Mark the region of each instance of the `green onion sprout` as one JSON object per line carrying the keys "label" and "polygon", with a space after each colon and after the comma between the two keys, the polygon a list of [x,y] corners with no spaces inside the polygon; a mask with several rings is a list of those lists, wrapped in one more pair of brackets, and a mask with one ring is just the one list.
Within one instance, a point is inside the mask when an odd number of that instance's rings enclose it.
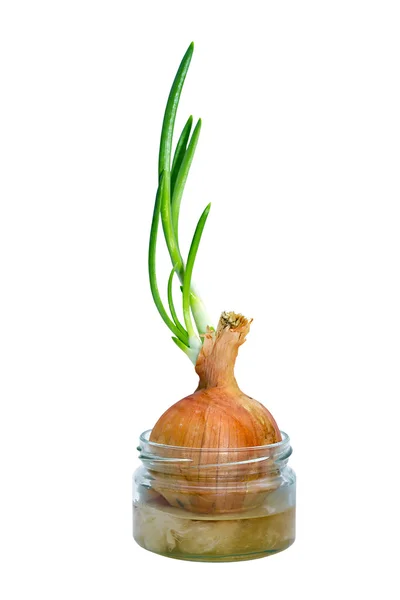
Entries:
{"label": "green onion sprout", "polygon": [[[202,345],[204,335],[208,329],[212,329],[204,304],[192,283],[192,273],[203,230],[210,210],[210,203],[204,210],[198,222],[186,261],[183,260],[180,248],[178,235],[180,206],[186,182],[191,166],[201,130],[201,120],[199,119],[192,133],[193,116],[189,117],[178,140],[171,163],[173,137],[176,115],[183,86],[192,57],[194,46],[192,42],[183,57],[175,78],[168,98],[163,121],[160,144],[158,174],[158,185],[150,234],[149,251],[149,277],[152,296],[160,315],[170,330],[174,334],[172,338],[177,345],[195,364]],[[156,272],[156,251],[159,223],[160,219],[165,240],[173,267],[168,280],[167,291],[169,314],[164,306],[159,291]],[[175,273],[181,285],[182,310],[184,326],[179,319],[173,301],[173,283]]]}

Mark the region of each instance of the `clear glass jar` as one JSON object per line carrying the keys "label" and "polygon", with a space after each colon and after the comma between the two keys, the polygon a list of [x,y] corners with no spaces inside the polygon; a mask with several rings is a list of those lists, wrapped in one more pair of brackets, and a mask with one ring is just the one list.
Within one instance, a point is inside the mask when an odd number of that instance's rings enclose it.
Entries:
{"label": "clear glass jar", "polygon": [[158,444],[149,441],[151,430],[140,435],[139,457],[143,463],[133,475],[133,535],[136,542],[145,549],[166,556],[179,559],[212,562],[246,560],[270,555],[288,548],[295,541],[295,524],[296,480],[294,472],[287,464],[292,451],[288,435],[282,431],[282,441],[271,445],[232,449],[195,449]]}

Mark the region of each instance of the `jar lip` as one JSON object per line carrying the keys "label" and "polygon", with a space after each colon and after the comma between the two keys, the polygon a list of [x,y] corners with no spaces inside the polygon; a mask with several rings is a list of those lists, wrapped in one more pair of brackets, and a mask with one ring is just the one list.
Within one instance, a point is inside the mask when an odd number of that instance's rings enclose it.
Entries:
{"label": "jar lip", "polygon": [[281,430],[280,431],[282,437],[281,441],[275,443],[258,446],[251,446],[235,448],[197,448],[199,447],[188,448],[184,446],[177,446],[157,443],[149,440],[152,429],[148,429],[141,434],[139,438],[141,443],[145,444],[149,447],[161,449],[177,450],[181,451],[186,450],[202,452],[223,452],[232,452],[247,451],[251,450],[258,451],[270,449],[280,449],[286,446],[290,443],[290,438],[287,433]]}

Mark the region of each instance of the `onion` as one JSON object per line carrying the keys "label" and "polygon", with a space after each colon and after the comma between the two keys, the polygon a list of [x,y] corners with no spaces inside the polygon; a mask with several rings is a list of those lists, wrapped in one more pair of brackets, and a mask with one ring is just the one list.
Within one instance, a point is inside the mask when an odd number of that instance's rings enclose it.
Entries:
{"label": "onion", "polygon": [[[239,346],[244,343],[251,322],[241,315],[231,312],[222,314],[216,330],[212,327],[203,302],[192,282],[193,269],[204,227],[210,211],[210,203],[204,210],[197,224],[186,261],[182,259],[178,231],[180,206],[183,192],[201,130],[201,119],[191,133],[193,119],[189,116],[172,154],[172,143],[176,114],[182,89],[193,53],[192,43],[182,60],[172,86],[164,115],[159,152],[158,186],[151,228],[149,250],[149,277],[153,299],[162,318],[173,334],[173,341],[192,360],[199,378],[199,385],[195,392],[176,403],[163,414],[153,428],[150,441],[167,446],[182,447],[190,465],[187,469],[181,465],[170,466],[161,474],[157,474],[157,482],[154,487],[173,505],[197,512],[222,512],[237,511],[259,502],[265,490],[254,490],[250,494],[242,484],[261,478],[266,465],[253,460],[256,452],[254,447],[276,443],[281,440],[279,428],[269,411],[260,403],[241,391],[234,376],[234,368]],[[156,250],[158,230],[160,219],[172,266],[167,289],[169,313],[164,306],[159,292],[156,271]],[[172,288],[175,274],[181,283],[183,323],[179,319],[173,300]]]}
{"label": "onion", "polygon": [[234,368],[239,346],[244,343],[251,322],[241,315],[233,313],[223,313],[216,332],[208,330],[195,367],[199,378],[199,385],[196,391],[170,407],[159,419],[153,429],[150,440],[157,443],[188,448],[235,448],[257,446],[275,443],[281,440],[280,430],[270,412],[259,402],[241,392],[234,375]]}
{"label": "onion", "polygon": [[[196,371],[199,376],[199,384],[196,391],[170,407],[158,420],[151,433],[150,441],[168,446],[176,446],[184,448],[182,456],[191,461],[188,468],[173,464],[163,476],[157,475],[154,487],[174,506],[201,513],[237,512],[246,508],[253,508],[262,502],[266,493],[265,489],[254,485],[255,480],[262,479],[268,464],[254,460],[259,454],[252,448],[282,441],[280,431],[270,412],[259,402],[241,392],[234,375],[234,368],[239,346],[244,343],[251,323],[244,316],[233,313],[223,313],[216,332],[208,330],[196,364]],[[253,481],[251,490],[246,484]],[[245,453],[240,448],[250,448]],[[209,465],[217,465],[211,469]]]}

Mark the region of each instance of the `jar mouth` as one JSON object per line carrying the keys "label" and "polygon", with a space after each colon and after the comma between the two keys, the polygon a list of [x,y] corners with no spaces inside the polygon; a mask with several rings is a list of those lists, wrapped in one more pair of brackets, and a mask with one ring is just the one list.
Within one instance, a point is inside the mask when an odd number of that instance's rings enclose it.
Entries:
{"label": "jar mouth", "polygon": [[215,453],[215,452],[222,453],[230,453],[228,452],[236,453],[246,451],[257,451],[259,452],[272,450],[278,452],[290,446],[290,437],[284,431],[280,431],[282,439],[281,441],[275,443],[258,446],[244,446],[236,448],[201,448],[180,446],[168,445],[150,441],[150,437],[152,429],[148,429],[142,433],[139,438],[141,443],[145,445],[149,449],[151,448],[155,450],[174,450],[182,452],[186,450],[191,452],[208,453],[206,452]]}

